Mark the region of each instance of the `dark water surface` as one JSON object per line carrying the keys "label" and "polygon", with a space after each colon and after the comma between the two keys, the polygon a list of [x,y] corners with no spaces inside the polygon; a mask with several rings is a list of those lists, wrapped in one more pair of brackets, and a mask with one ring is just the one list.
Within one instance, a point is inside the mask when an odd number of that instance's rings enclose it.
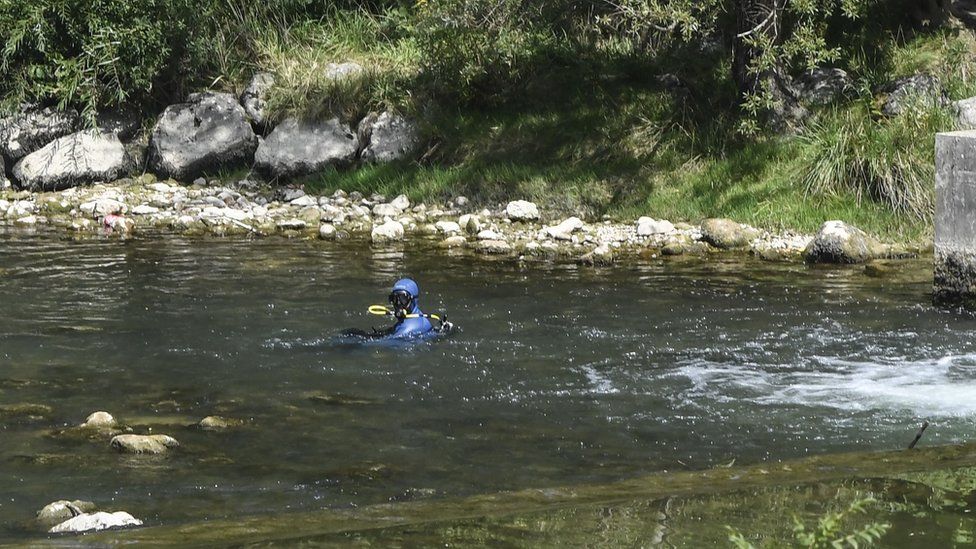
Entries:
{"label": "dark water surface", "polygon": [[[698,469],[734,461],[741,464],[837,451],[899,448],[908,443],[923,418],[933,423],[923,440],[930,445],[972,439],[976,414],[976,318],[965,312],[930,305],[930,262],[907,262],[884,278],[867,277],[861,268],[770,264],[748,259],[654,259],[607,269],[474,261],[417,247],[380,250],[363,245],[281,240],[60,240],[55,235],[0,234],[0,405],[31,403],[51,406],[50,418],[0,417],[0,541],[25,539],[26,523],[41,506],[56,499],[89,499],[108,509],[125,509],[150,524],[499,491],[620,479],[660,470]],[[406,348],[336,346],[331,337],[344,328],[384,324],[365,307],[383,301],[393,280],[404,274],[420,281],[426,310],[446,310],[463,331],[448,339]],[[54,435],[104,409],[138,432],[168,433],[183,444],[169,456],[120,456],[103,441]],[[190,426],[212,413],[246,420],[246,427],[210,434]]]}

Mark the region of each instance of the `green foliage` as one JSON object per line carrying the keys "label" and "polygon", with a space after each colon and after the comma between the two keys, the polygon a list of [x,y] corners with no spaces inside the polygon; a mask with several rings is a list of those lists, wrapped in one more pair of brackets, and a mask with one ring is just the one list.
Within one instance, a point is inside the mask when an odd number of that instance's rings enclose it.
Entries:
{"label": "green foliage", "polygon": [[[864,514],[878,502],[869,497],[853,501],[844,511],[828,511],[818,519],[815,525],[806,525],[798,518],[794,516],[794,538],[797,546],[813,549],[857,549],[870,546],[879,541],[892,526],[887,523],[873,522],[857,527],[850,534],[843,531],[851,520],[851,515]],[[754,545],[739,531],[731,527],[727,527],[729,534],[728,541],[738,549],[755,549]]]}
{"label": "green foliage", "polygon": [[852,194],[859,203],[869,198],[885,204],[895,211],[922,220],[929,220],[934,212],[934,143],[933,134],[953,128],[953,116],[944,108],[921,104],[892,119],[874,118],[865,106],[841,107],[812,124],[807,133],[799,137],[801,149],[800,177],[807,192],[816,195]]}
{"label": "green foliage", "polygon": [[0,28],[8,29],[0,60],[0,94],[7,109],[23,102],[47,102],[54,99],[61,107],[79,106],[91,122],[98,107],[146,99],[159,86],[170,86],[186,77],[181,70],[187,64],[192,65],[200,29],[199,20],[205,20],[206,11],[190,0],[132,0],[121,2],[110,0],[38,0],[27,2],[16,0],[0,0]]}
{"label": "green foliage", "polygon": [[534,3],[521,0],[420,0],[416,22],[417,39],[422,55],[421,62],[428,88],[436,95],[452,97],[464,103],[491,104],[509,96],[523,84],[528,77],[558,61],[559,57],[572,55],[574,36],[565,32],[561,25],[568,14],[572,16],[571,3],[561,0]]}

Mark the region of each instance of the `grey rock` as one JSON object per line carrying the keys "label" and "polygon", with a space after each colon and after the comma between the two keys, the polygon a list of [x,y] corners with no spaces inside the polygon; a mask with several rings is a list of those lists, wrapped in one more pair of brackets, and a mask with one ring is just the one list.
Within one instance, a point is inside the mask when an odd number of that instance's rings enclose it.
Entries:
{"label": "grey rock", "polygon": [[541,236],[551,238],[558,240],[572,240],[572,234],[584,228],[585,225],[583,221],[577,217],[570,217],[555,226],[547,227],[540,231]]}
{"label": "grey rock", "polygon": [[364,162],[373,163],[383,163],[411,157],[420,145],[420,132],[417,124],[405,117],[387,112],[380,114],[371,113],[360,122],[358,132],[363,149],[360,157]]}
{"label": "grey rock", "polygon": [[83,428],[96,429],[109,429],[117,426],[117,421],[112,415],[107,412],[101,411],[96,411],[89,415],[84,423],[79,426]]}
{"label": "grey rock", "polygon": [[335,240],[337,237],[337,230],[333,224],[325,223],[320,226],[319,231],[319,237],[324,240]]}
{"label": "grey rock", "polygon": [[601,243],[592,251],[580,257],[579,262],[586,265],[605,265],[613,262],[613,253],[608,243]]}
{"label": "grey rock", "polygon": [[93,502],[80,500],[69,501],[67,500],[59,500],[48,504],[36,513],[36,519],[42,526],[49,527],[58,524],[79,515],[95,511],[96,506]]}
{"label": "grey rock", "polygon": [[357,149],[357,138],[350,128],[337,119],[333,119],[323,122],[308,122],[290,118],[280,123],[259,146],[255,155],[255,167],[275,178],[288,178],[315,173],[323,170],[330,166],[346,166],[354,160]]}
{"label": "grey rock", "polygon": [[495,239],[497,240],[482,240],[474,244],[474,249],[478,252],[485,254],[496,255],[502,255],[512,253],[512,246],[506,240]]}
{"label": "grey rock", "polygon": [[517,200],[508,203],[505,210],[507,218],[514,221],[529,221],[539,219],[540,215],[537,205],[531,202],[522,200]]}
{"label": "grey rock", "polygon": [[6,190],[11,188],[11,184],[6,175],[6,167],[5,162],[1,154],[0,157],[0,190]]}
{"label": "grey rock", "polygon": [[759,235],[758,231],[750,227],[747,227],[728,219],[720,218],[712,218],[704,221],[701,228],[702,232],[702,240],[718,248],[725,249],[730,249],[741,248],[749,245],[751,241]]}
{"label": "grey rock", "polygon": [[132,526],[139,526],[144,523],[140,520],[136,519],[128,513],[121,511],[112,513],[104,512],[86,513],[76,516],[61,523],[53,527],[48,531],[51,533],[77,533],[103,530],[111,528],[118,528]]}
{"label": "grey rock", "polygon": [[164,453],[170,449],[179,446],[179,442],[175,439],[167,435],[148,435],[124,434],[113,437],[110,442],[111,447],[122,453],[143,454],[159,454]]}
{"label": "grey rock", "polygon": [[819,230],[804,252],[807,261],[818,263],[861,263],[885,255],[882,245],[859,229],[838,220],[832,220],[824,223]]}
{"label": "grey rock", "polygon": [[124,175],[129,167],[129,159],[124,148],[117,135],[96,130],[87,130],[59,138],[21,159],[14,167],[14,176],[21,186],[36,191],[54,191],[96,181],[112,181]]}
{"label": "grey rock", "polygon": [[41,110],[28,110],[0,120],[0,154],[10,161],[14,162],[41,148],[56,139],[75,132],[80,125],[80,119],[76,111],[56,111],[48,108]]}
{"label": "grey rock", "polygon": [[394,217],[398,216],[402,213],[401,209],[392,204],[386,203],[376,204],[371,211],[374,216],[381,217]]}
{"label": "grey rock", "polygon": [[852,89],[854,83],[847,72],[838,68],[817,68],[801,75],[796,82],[800,99],[810,104],[823,105],[833,102],[839,99]]}
{"label": "grey rock", "polygon": [[259,72],[254,75],[241,97],[241,102],[247,115],[255,126],[260,129],[264,129],[268,123],[266,109],[268,96],[275,83],[274,75],[266,72]]}
{"label": "grey rock", "polygon": [[971,130],[976,129],[976,97],[973,97],[953,102],[954,110],[956,114],[956,128],[959,130]]}
{"label": "grey rock", "polygon": [[947,106],[949,102],[947,92],[938,77],[926,74],[917,74],[912,76],[900,78],[886,85],[882,90],[886,95],[881,112],[887,116],[896,116],[901,114],[914,104],[938,106]]}
{"label": "grey rock", "polygon": [[220,431],[242,426],[245,423],[241,420],[232,418],[228,418],[220,416],[208,416],[199,422],[198,426],[203,430],[208,431]]}
{"label": "grey rock", "polygon": [[402,240],[404,236],[404,228],[402,224],[394,220],[390,220],[380,225],[374,226],[371,232],[371,240],[375,243],[384,243],[398,241]]}
{"label": "grey rock", "polygon": [[365,71],[364,67],[357,63],[353,62],[345,62],[341,63],[329,63],[325,69],[325,77],[335,82],[341,82],[360,77],[365,75]]}
{"label": "grey rock", "polygon": [[116,109],[102,112],[97,115],[96,122],[97,127],[104,132],[114,134],[123,142],[129,141],[138,133],[141,128],[141,120],[140,116],[137,112],[126,109]]}
{"label": "grey rock", "polygon": [[188,102],[169,106],[163,112],[152,133],[149,150],[149,167],[162,176],[182,180],[193,179],[205,171],[250,164],[257,144],[257,139],[246,119],[243,108],[232,95],[223,93],[191,94]]}
{"label": "grey rock", "polygon": [[649,236],[653,235],[674,233],[676,230],[675,226],[669,221],[665,220],[656,220],[646,216],[638,219],[637,224],[637,236]]}

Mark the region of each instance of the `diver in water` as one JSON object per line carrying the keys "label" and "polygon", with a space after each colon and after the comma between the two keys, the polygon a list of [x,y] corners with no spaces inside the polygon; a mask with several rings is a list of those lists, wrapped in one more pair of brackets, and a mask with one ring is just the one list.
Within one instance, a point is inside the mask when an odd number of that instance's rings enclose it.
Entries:
{"label": "diver in water", "polygon": [[[402,340],[420,338],[448,333],[453,329],[453,325],[446,321],[446,317],[424,313],[419,306],[419,285],[411,279],[405,278],[396,281],[388,298],[389,307],[378,305],[370,307],[370,313],[375,314],[390,316],[396,319],[395,324],[385,329],[379,330],[375,329],[371,332],[355,329],[348,330],[342,335],[374,340],[380,339],[395,340]],[[440,324],[435,327],[430,320],[435,320]]]}
{"label": "diver in water", "polygon": [[391,337],[402,338],[410,338],[423,335],[433,330],[434,328],[428,317],[419,309],[419,287],[416,282],[408,278],[397,280],[388,298],[393,311],[393,315],[397,320],[396,324],[389,329]]}

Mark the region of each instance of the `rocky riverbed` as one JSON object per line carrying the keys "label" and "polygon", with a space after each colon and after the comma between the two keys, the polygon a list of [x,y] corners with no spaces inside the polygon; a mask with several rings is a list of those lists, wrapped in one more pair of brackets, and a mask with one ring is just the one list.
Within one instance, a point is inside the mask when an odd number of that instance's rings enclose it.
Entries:
{"label": "rocky riverbed", "polygon": [[462,196],[443,204],[413,204],[403,195],[394,198],[337,191],[328,196],[312,196],[299,187],[272,187],[248,180],[225,184],[200,178],[190,186],[148,175],[54,192],[0,191],[0,224],[28,230],[49,226],[77,235],[117,235],[124,238],[142,234],[176,234],[194,236],[252,235],[258,237],[318,238],[326,240],[357,238],[377,246],[392,245],[405,240],[429,240],[454,253],[468,252],[474,255],[578,261],[595,264],[636,256],[699,254],[728,251],[752,254],[764,260],[801,260],[858,264],[876,258],[910,256],[921,251],[883,244],[841,221],[826,222],[818,234],[772,233],[725,219],[708,219],[697,225],[645,217],[628,221],[554,216],[530,202],[519,200],[489,208],[476,208]]}

